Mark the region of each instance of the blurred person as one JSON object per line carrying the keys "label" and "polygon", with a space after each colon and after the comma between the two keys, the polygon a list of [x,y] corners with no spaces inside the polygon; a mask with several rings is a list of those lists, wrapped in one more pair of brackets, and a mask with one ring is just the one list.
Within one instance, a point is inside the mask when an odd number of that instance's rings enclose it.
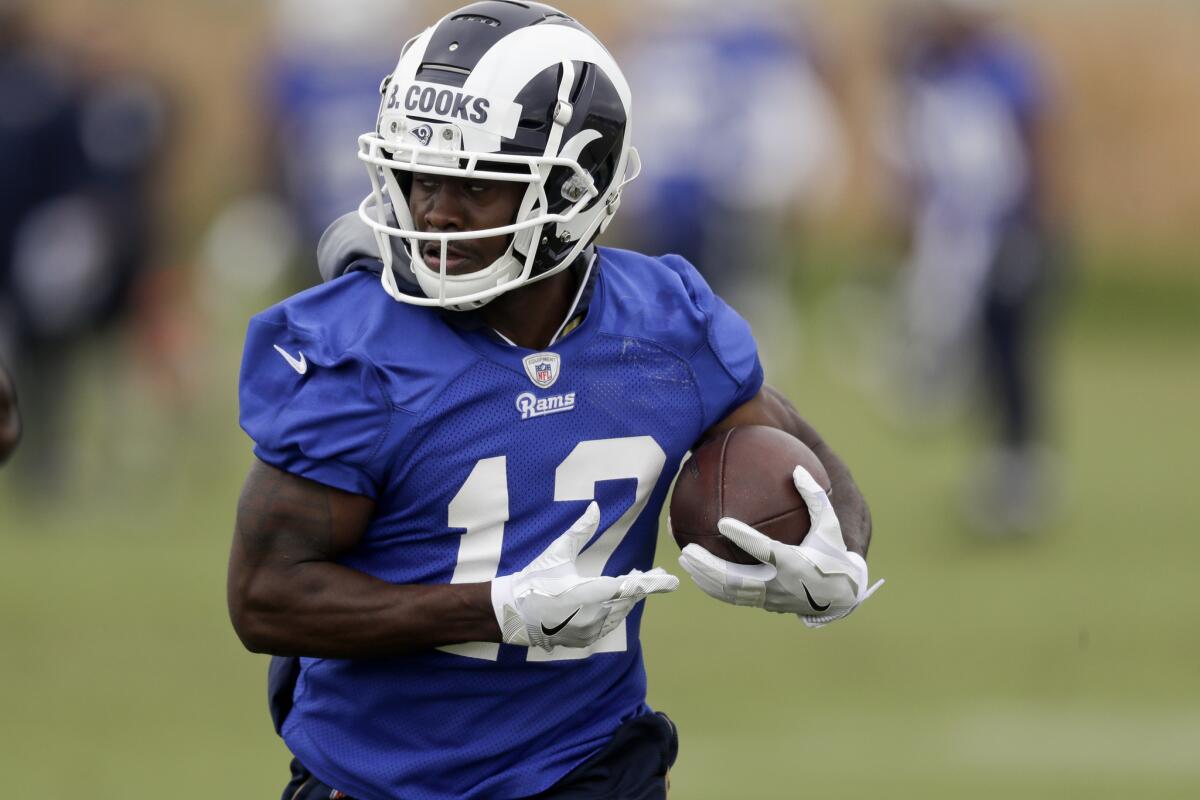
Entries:
{"label": "blurred person", "polygon": [[19,409],[15,387],[6,367],[0,361],[0,464],[4,463],[9,458],[19,442],[21,435],[21,423]]}
{"label": "blurred person", "polygon": [[109,282],[98,302],[93,325],[103,326],[125,318],[134,306],[141,287],[147,283],[157,255],[166,222],[156,189],[171,120],[171,100],[163,87],[144,70],[128,62],[124,43],[106,34],[106,26],[93,26],[88,30],[77,58],[84,80],[80,134],[88,194],[105,231],[105,261]]}
{"label": "blurred person", "polygon": [[639,102],[639,137],[646,162],[642,180],[630,193],[630,238],[645,253],[678,253],[692,262],[711,285],[745,312],[790,295],[792,265],[777,265],[781,252],[798,239],[796,223],[816,206],[833,200],[842,174],[843,146],[839,117],[831,93],[826,62],[815,29],[802,6],[762,0],[736,4],[712,4],[695,0],[655,0],[660,12],[647,29],[639,29],[624,53],[632,89]]}
{"label": "blurred person", "polygon": [[1051,112],[1044,71],[1029,45],[998,22],[995,4],[986,0],[929,0],[905,7],[908,17],[893,19],[892,73],[898,125],[885,151],[904,183],[911,248],[903,292],[907,357],[899,363],[917,408],[937,408],[975,371],[984,380],[994,439],[971,488],[971,511],[977,523],[995,532],[1029,531],[1040,524],[1049,496],[1038,358],[1043,341],[1039,315],[1054,261],[1058,225],[1052,220],[1047,149]]}
{"label": "blurred person", "polygon": [[791,614],[815,628],[844,617],[866,599],[870,514],[845,465],[781,395],[766,386],[750,329],[685,260],[596,247],[637,170],[630,91],[614,58],[581,24],[547,6],[489,1],[454,11],[409,43],[385,85],[376,127],[358,141],[374,189],[362,211],[342,217],[321,240],[320,261],[327,282],[261,313],[250,322],[241,374],[241,420],[257,455],[240,497],[227,585],[231,619],[249,650],[271,653],[272,718],[295,758],[285,798],[662,798],[677,746],[674,724],[648,707],[639,632],[644,597],[677,588],[678,579],[651,567],[660,510],[681,459],[702,437],[742,424],[775,425],[808,442],[834,476],[832,500],[802,468],[791,477],[813,512],[813,527],[799,547],[775,543],[734,519],[721,521],[729,539],[770,552],[771,565],[732,565],[691,544],[679,563],[714,599]]}
{"label": "blurred person", "polygon": [[6,177],[0,187],[0,352],[13,363],[25,398],[27,442],[18,473],[32,490],[26,497],[53,497],[67,479],[70,401],[76,357],[127,316],[136,282],[147,264],[155,216],[147,196],[147,181],[163,142],[164,111],[159,94],[148,82],[118,66],[101,33],[88,39],[87,51],[74,51],[43,40],[33,33],[26,7],[8,2],[0,13],[0,173]]}
{"label": "blurred person", "polygon": [[[271,5],[272,34],[266,60],[263,110],[268,189],[278,197],[295,228],[295,252],[289,256],[287,282],[294,286],[309,286],[317,279],[313,257],[320,235],[330,223],[361,199],[361,165],[345,144],[373,124],[373,107],[378,99],[379,78],[394,62],[394,41],[399,32],[410,30],[408,4],[385,0],[275,0]],[[259,206],[249,204],[242,211],[261,214]]]}
{"label": "blurred person", "polygon": [[[5,0],[0,3],[0,172],[5,178],[0,184],[0,354],[19,374],[30,416],[26,421],[28,463],[23,473],[36,483],[35,474],[44,476],[51,486],[58,483],[63,393],[61,379],[66,367],[56,349],[58,324],[54,289],[38,291],[43,279],[35,255],[42,249],[56,262],[49,265],[75,276],[91,273],[92,218],[85,213],[79,230],[67,229],[58,241],[48,221],[77,213],[84,207],[77,193],[82,184],[79,131],[79,88],[70,71],[66,54],[45,43],[35,34],[26,3]],[[66,296],[60,314],[66,314],[72,300]]]}

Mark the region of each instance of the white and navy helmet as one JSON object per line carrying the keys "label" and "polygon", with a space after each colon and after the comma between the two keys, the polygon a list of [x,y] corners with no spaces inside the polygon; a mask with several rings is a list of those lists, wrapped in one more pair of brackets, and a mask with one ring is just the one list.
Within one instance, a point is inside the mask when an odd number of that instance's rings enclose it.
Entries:
{"label": "white and navy helmet", "polygon": [[[566,269],[605,228],[618,208],[622,188],[635,177],[641,163],[630,143],[630,90],[613,57],[591,33],[572,18],[548,6],[535,3],[485,0],[452,12],[405,46],[396,70],[384,80],[376,130],[359,137],[359,158],[367,164],[374,191],[360,204],[359,215],[375,231],[384,265],[383,287],[398,301],[463,310],[479,307],[500,294]],[[513,224],[487,230],[419,233],[407,206],[413,172],[525,183],[527,187]],[[482,270],[461,276],[446,273],[447,242],[504,235],[513,237],[505,254]],[[419,255],[420,242],[441,242],[441,269],[432,270]],[[403,291],[397,284],[394,270],[410,270],[425,297]],[[399,239],[398,255],[394,264],[391,238]]]}

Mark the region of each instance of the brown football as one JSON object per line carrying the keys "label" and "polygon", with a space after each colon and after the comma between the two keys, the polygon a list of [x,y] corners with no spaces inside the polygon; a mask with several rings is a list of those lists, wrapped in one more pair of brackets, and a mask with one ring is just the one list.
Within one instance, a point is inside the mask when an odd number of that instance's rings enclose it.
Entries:
{"label": "brown football", "polygon": [[719,434],[698,447],[680,469],[670,500],[669,517],[674,538],[681,548],[690,543],[697,543],[722,559],[745,564],[760,563],[718,533],[717,522],[723,517],[736,518],[774,539],[789,544],[799,544],[810,529],[810,518],[806,505],[794,485],[792,474],[797,465],[804,466],[827,492],[831,486],[827,471],[812,450],[798,439],[781,430],[765,426],[740,426]]}

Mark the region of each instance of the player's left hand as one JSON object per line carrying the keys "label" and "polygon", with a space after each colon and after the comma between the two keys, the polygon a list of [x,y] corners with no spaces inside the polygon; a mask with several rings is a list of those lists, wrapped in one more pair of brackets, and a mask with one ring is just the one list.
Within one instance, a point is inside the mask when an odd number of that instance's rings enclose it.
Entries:
{"label": "player's left hand", "polygon": [[600,517],[598,505],[593,501],[574,525],[552,543],[538,558],[518,573],[494,578],[491,589],[493,605],[504,643],[539,647],[547,651],[558,646],[579,648],[589,646],[615,630],[636,605],[649,595],[674,591],[679,585],[678,579],[659,568],[644,572],[637,570],[618,576],[581,576],[575,563],[583,546],[597,533]]}
{"label": "player's left hand", "polygon": [[761,607],[773,612],[797,614],[807,627],[820,627],[848,615],[883,584],[883,579],[868,588],[868,568],[862,556],[846,549],[838,519],[827,494],[804,468],[797,466],[792,477],[809,510],[812,526],[800,545],[788,545],[772,539],[738,520],[723,517],[718,523],[718,531],[762,564],[746,565],[722,560],[697,544],[688,544],[680,554],[679,564],[706,594],[728,603]]}

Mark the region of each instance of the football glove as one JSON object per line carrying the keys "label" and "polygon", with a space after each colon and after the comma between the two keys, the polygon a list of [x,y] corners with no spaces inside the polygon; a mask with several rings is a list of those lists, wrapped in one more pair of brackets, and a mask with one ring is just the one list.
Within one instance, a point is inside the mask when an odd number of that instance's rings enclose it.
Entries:
{"label": "football glove", "polygon": [[578,573],[575,562],[581,550],[597,531],[600,518],[598,506],[592,501],[581,517],[534,561],[518,573],[494,579],[491,586],[492,603],[505,643],[539,647],[547,651],[556,646],[585,647],[594,643],[617,627],[638,602],[650,594],[674,591],[679,586],[679,579],[659,568],[646,572],[635,570],[623,576],[582,577]]}
{"label": "football glove", "polygon": [[820,627],[848,615],[883,584],[882,579],[868,589],[868,571],[865,559],[845,547],[840,524],[827,494],[804,468],[798,466],[793,473],[794,482],[808,508],[811,519],[810,530],[799,545],[788,545],[769,538],[752,527],[732,518],[719,519],[718,531],[762,564],[747,565],[724,561],[697,544],[688,544],[680,554],[679,564],[706,594],[728,603],[761,607],[777,613],[795,613],[810,628]]}

